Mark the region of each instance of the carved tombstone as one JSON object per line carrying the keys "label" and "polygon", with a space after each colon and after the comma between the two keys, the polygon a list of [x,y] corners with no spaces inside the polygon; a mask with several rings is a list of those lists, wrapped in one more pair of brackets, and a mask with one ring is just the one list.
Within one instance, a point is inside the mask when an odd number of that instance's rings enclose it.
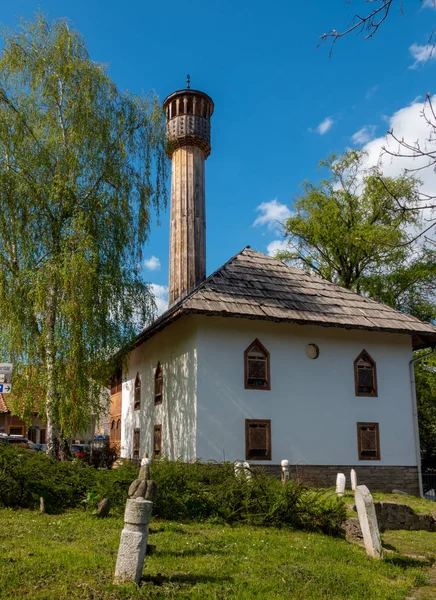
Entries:
{"label": "carved tombstone", "polygon": [[353,469],[351,469],[350,475],[351,483],[351,487],[352,491],[355,491],[357,486],[357,475],[355,470]]}
{"label": "carved tombstone", "polygon": [[337,474],[336,485],[336,493],[338,497],[342,497],[344,495],[345,489],[346,479],[344,474],[343,473],[339,473]]}
{"label": "carved tombstone", "polygon": [[290,460],[284,459],[281,462],[281,480],[283,485],[285,485],[290,478],[290,474],[289,461]]}
{"label": "carved tombstone", "polygon": [[124,520],[124,527],[122,531],[115,570],[115,582],[131,581],[139,584],[142,575],[143,565],[146,553],[148,536],[149,524],[153,503],[143,498],[127,499]]}
{"label": "carved tombstone", "polygon": [[365,485],[361,485],[356,487],[355,500],[360,525],[367,555],[376,558],[382,558],[383,554],[379,530],[375,508],[372,496]]}

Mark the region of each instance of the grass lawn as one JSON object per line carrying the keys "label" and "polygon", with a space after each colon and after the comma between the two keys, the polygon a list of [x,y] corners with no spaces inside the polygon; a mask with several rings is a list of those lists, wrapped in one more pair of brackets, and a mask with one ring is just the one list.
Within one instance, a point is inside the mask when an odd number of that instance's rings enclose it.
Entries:
{"label": "grass lawn", "polygon": [[[406,560],[394,552],[383,561],[368,560],[362,548],[331,537],[282,529],[204,524],[181,524],[165,521],[153,521],[149,542],[157,545],[157,554],[146,558],[143,583],[139,588],[133,585],[113,586],[112,581],[122,523],[122,517],[110,517],[101,521],[90,514],[77,510],[58,515],[41,515],[37,512],[21,510],[0,509],[0,600],[111,600],[144,598],[225,599],[277,599],[288,598],[306,600],[337,599],[404,600],[412,586],[426,585],[428,562],[432,540],[424,536],[424,543],[418,542],[424,532],[390,532],[389,544],[401,553],[413,547],[413,553],[425,557],[422,561]],[[401,533],[411,534],[402,539]]]}

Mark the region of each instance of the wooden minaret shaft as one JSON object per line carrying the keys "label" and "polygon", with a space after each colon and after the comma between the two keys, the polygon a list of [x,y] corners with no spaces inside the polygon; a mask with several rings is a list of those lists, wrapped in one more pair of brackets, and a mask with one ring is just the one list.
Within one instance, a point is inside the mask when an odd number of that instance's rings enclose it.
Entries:
{"label": "wooden minaret shaft", "polygon": [[195,145],[187,145],[177,148],[172,155],[171,207],[170,226],[170,259],[169,282],[169,304],[171,305],[201,282],[206,276],[206,232],[205,209],[205,156],[203,150]]}
{"label": "wooden minaret shaft", "polygon": [[206,232],[205,209],[205,161],[211,152],[210,135],[210,119],[214,109],[214,104],[211,98],[203,92],[190,89],[190,79],[188,75],[187,88],[172,93],[164,100],[163,107],[167,121],[167,153],[172,162],[170,233],[169,305],[172,305],[198,285],[206,277]]}

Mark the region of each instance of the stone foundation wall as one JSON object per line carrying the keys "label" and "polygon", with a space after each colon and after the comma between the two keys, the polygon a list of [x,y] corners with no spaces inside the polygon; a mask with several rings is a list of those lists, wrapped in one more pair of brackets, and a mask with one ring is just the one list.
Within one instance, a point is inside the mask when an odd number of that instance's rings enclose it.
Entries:
{"label": "stone foundation wall", "polygon": [[414,530],[420,530],[436,532],[436,518],[429,514],[417,514],[408,506],[390,502],[376,502],[374,503],[380,530],[383,531],[387,529]]}
{"label": "stone foundation wall", "polygon": [[[417,467],[403,466],[387,466],[323,465],[290,465],[291,478],[313,487],[332,487],[336,485],[336,477],[338,472],[344,473],[346,477],[346,488],[351,490],[350,473],[352,467],[356,472],[358,485],[366,485],[371,491],[392,492],[395,488],[419,497],[419,490],[418,471]],[[280,476],[281,469],[280,465],[263,465],[262,467],[274,476]]]}
{"label": "stone foundation wall", "polygon": [[[436,532],[436,518],[430,514],[420,514],[416,513],[407,505],[389,502],[374,502],[377,520],[380,531],[391,530],[407,530],[414,531],[421,530],[431,532]],[[352,518],[348,518],[344,525],[347,538],[361,538],[362,536],[359,520],[356,516]]]}

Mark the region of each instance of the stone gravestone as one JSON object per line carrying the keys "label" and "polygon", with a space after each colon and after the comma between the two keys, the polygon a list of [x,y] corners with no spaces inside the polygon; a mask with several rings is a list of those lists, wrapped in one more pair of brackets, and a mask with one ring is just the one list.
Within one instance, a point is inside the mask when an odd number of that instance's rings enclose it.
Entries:
{"label": "stone gravestone", "polygon": [[124,526],[121,535],[114,580],[116,584],[125,581],[132,581],[139,584],[141,578],[145,556],[148,548],[148,554],[152,554],[157,547],[147,545],[150,519],[153,504],[156,500],[158,490],[155,482],[146,478],[150,476],[150,459],[145,455],[141,462],[141,466],[138,477],[129,487],[124,518]]}
{"label": "stone gravestone", "polygon": [[244,467],[242,462],[240,461],[238,461],[234,463],[234,468],[235,476],[238,478],[242,478],[245,476],[244,473]]}
{"label": "stone gravestone", "polygon": [[108,516],[110,509],[110,501],[106,498],[104,498],[98,503],[97,508],[97,517],[102,518]]}
{"label": "stone gravestone", "polygon": [[345,487],[346,481],[345,475],[343,473],[339,473],[337,474],[336,485],[336,493],[338,497],[342,497],[345,491]]}
{"label": "stone gravestone", "polygon": [[124,519],[124,527],[122,531],[115,570],[115,582],[131,581],[139,584],[142,574],[143,567],[147,546],[149,524],[153,503],[143,498],[127,499]]}
{"label": "stone gravestone", "polygon": [[281,462],[281,480],[283,485],[285,485],[290,478],[290,474],[289,461],[290,460],[284,459]]}
{"label": "stone gravestone", "polygon": [[356,486],[355,497],[355,501],[360,525],[367,555],[376,558],[382,558],[383,554],[375,507],[372,496],[365,485]]}
{"label": "stone gravestone", "polygon": [[351,490],[355,492],[357,485],[357,475],[355,470],[353,469],[352,468],[350,473],[351,485]]}
{"label": "stone gravestone", "polygon": [[253,475],[251,471],[250,463],[246,461],[243,463],[244,474],[247,481],[251,481]]}

